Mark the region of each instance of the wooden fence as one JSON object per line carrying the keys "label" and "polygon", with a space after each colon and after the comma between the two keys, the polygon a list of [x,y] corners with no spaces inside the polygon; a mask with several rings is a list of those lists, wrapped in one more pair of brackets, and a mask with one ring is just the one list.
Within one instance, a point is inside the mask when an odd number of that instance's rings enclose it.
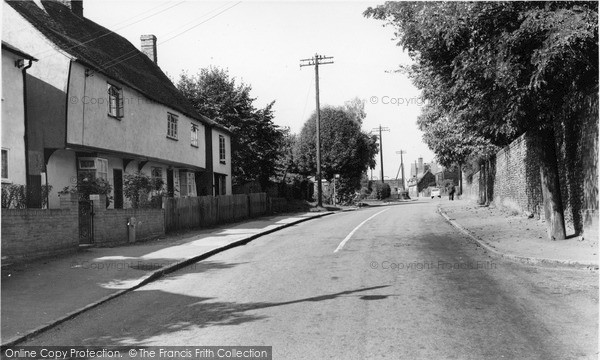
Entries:
{"label": "wooden fence", "polygon": [[246,194],[221,196],[186,197],[182,198],[163,198],[163,206],[165,217],[165,232],[177,230],[212,226],[218,224],[239,221],[243,219],[260,216],[267,213],[267,197],[265,193]]}

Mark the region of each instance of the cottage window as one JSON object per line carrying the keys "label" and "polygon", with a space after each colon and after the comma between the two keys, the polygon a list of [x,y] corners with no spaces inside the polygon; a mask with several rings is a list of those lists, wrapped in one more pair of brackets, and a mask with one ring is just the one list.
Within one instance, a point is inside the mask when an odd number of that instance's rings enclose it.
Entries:
{"label": "cottage window", "polygon": [[178,121],[178,116],[170,113],[168,113],[168,118],[167,137],[176,140],[178,137],[177,125]]}
{"label": "cottage window", "polygon": [[221,135],[219,135],[219,159],[221,164],[225,164],[226,162],[226,152],[225,141],[225,137]]}
{"label": "cottage window", "polygon": [[1,176],[2,180],[8,180],[8,150],[6,149],[2,149],[1,152]]}
{"label": "cottage window", "polygon": [[96,160],[98,161],[98,165],[96,173],[96,176],[105,180],[108,180],[108,163],[107,159],[103,159],[99,158]]}
{"label": "cottage window", "polygon": [[118,118],[122,118],[124,113],[123,108],[123,98],[122,89],[115,86],[109,83],[107,93],[108,91],[108,103],[109,107],[108,112],[109,115]]}
{"label": "cottage window", "polygon": [[198,147],[198,134],[199,128],[198,130],[198,125],[194,124],[192,124],[191,127],[191,146]]}
{"label": "cottage window", "polygon": [[158,179],[162,180],[163,178],[163,169],[160,167],[152,167],[151,170],[151,175],[153,179]]}
{"label": "cottage window", "polygon": [[195,173],[193,172],[187,172],[187,195],[190,196],[196,196],[195,176]]}
{"label": "cottage window", "polygon": [[90,177],[92,178],[89,180],[101,178],[108,181],[108,160],[101,158],[79,158],[78,164],[78,173],[81,178],[86,178]]}

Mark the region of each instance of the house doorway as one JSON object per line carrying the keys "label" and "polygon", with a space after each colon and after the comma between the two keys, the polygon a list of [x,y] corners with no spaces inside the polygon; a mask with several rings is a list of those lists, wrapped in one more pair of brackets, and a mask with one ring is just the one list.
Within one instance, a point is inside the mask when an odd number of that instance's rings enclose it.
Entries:
{"label": "house doorway", "polygon": [[113,169],[114,196],[114,209],[123,209],[123,173],[121,169]]}
{"label": "house doorway", "polygon": [[167,169],[167,174],[166,172],[167,178],[167,193],[169,197],[174,197],[174,182],[173,177],[174,179],[173,170],[171,169]]}

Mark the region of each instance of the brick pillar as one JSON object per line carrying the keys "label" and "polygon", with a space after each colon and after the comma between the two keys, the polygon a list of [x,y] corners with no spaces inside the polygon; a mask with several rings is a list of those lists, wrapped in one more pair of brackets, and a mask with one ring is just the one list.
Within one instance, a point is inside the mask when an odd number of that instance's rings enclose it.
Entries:
{"label": "brick pillar", "polygon": [[70,193],[66,194],[60,194],[60,209],[70,210],[73,211],[77,212],[78,210],[78,194]]}

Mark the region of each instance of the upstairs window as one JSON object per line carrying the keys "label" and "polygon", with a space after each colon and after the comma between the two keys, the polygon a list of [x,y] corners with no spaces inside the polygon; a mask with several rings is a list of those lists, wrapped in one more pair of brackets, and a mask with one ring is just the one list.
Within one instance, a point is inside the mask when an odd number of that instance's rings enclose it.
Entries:
{"label": "upstairs window", "polygon": [[198,134],[199,128],[198,130],[198,125],[194,124],[192,124],[191,127],[191,146],[198,147]]}
{"label": "upstairs window", "polygon": [[8,180],[9,171],[8,170],[8,150],[6,149],[2,149],[1,152],[1,179],[4,180]]}
{"label": "upstairs window", "polygon": [[178,121],[178,116],[170,113],[168,113],[167,136],[168,138],[175,139],[175,141],[178,137],[177,125]]}
{"label": "upstairs window", "polygon": [[123,98],[122,89],[115,86],[109,83],[107,84],[108,88],[107,93],[108,91],[108,106],[109,104],[108,114],[113,117],[119,118],[119,119],[123,117],[124,112],[123,105]]}
{"label": "upstairs window", "polygon": [[221,164],[225,164],[226,162],[226,153],[225,138],[223,135],[219,135],[219,160]]}

